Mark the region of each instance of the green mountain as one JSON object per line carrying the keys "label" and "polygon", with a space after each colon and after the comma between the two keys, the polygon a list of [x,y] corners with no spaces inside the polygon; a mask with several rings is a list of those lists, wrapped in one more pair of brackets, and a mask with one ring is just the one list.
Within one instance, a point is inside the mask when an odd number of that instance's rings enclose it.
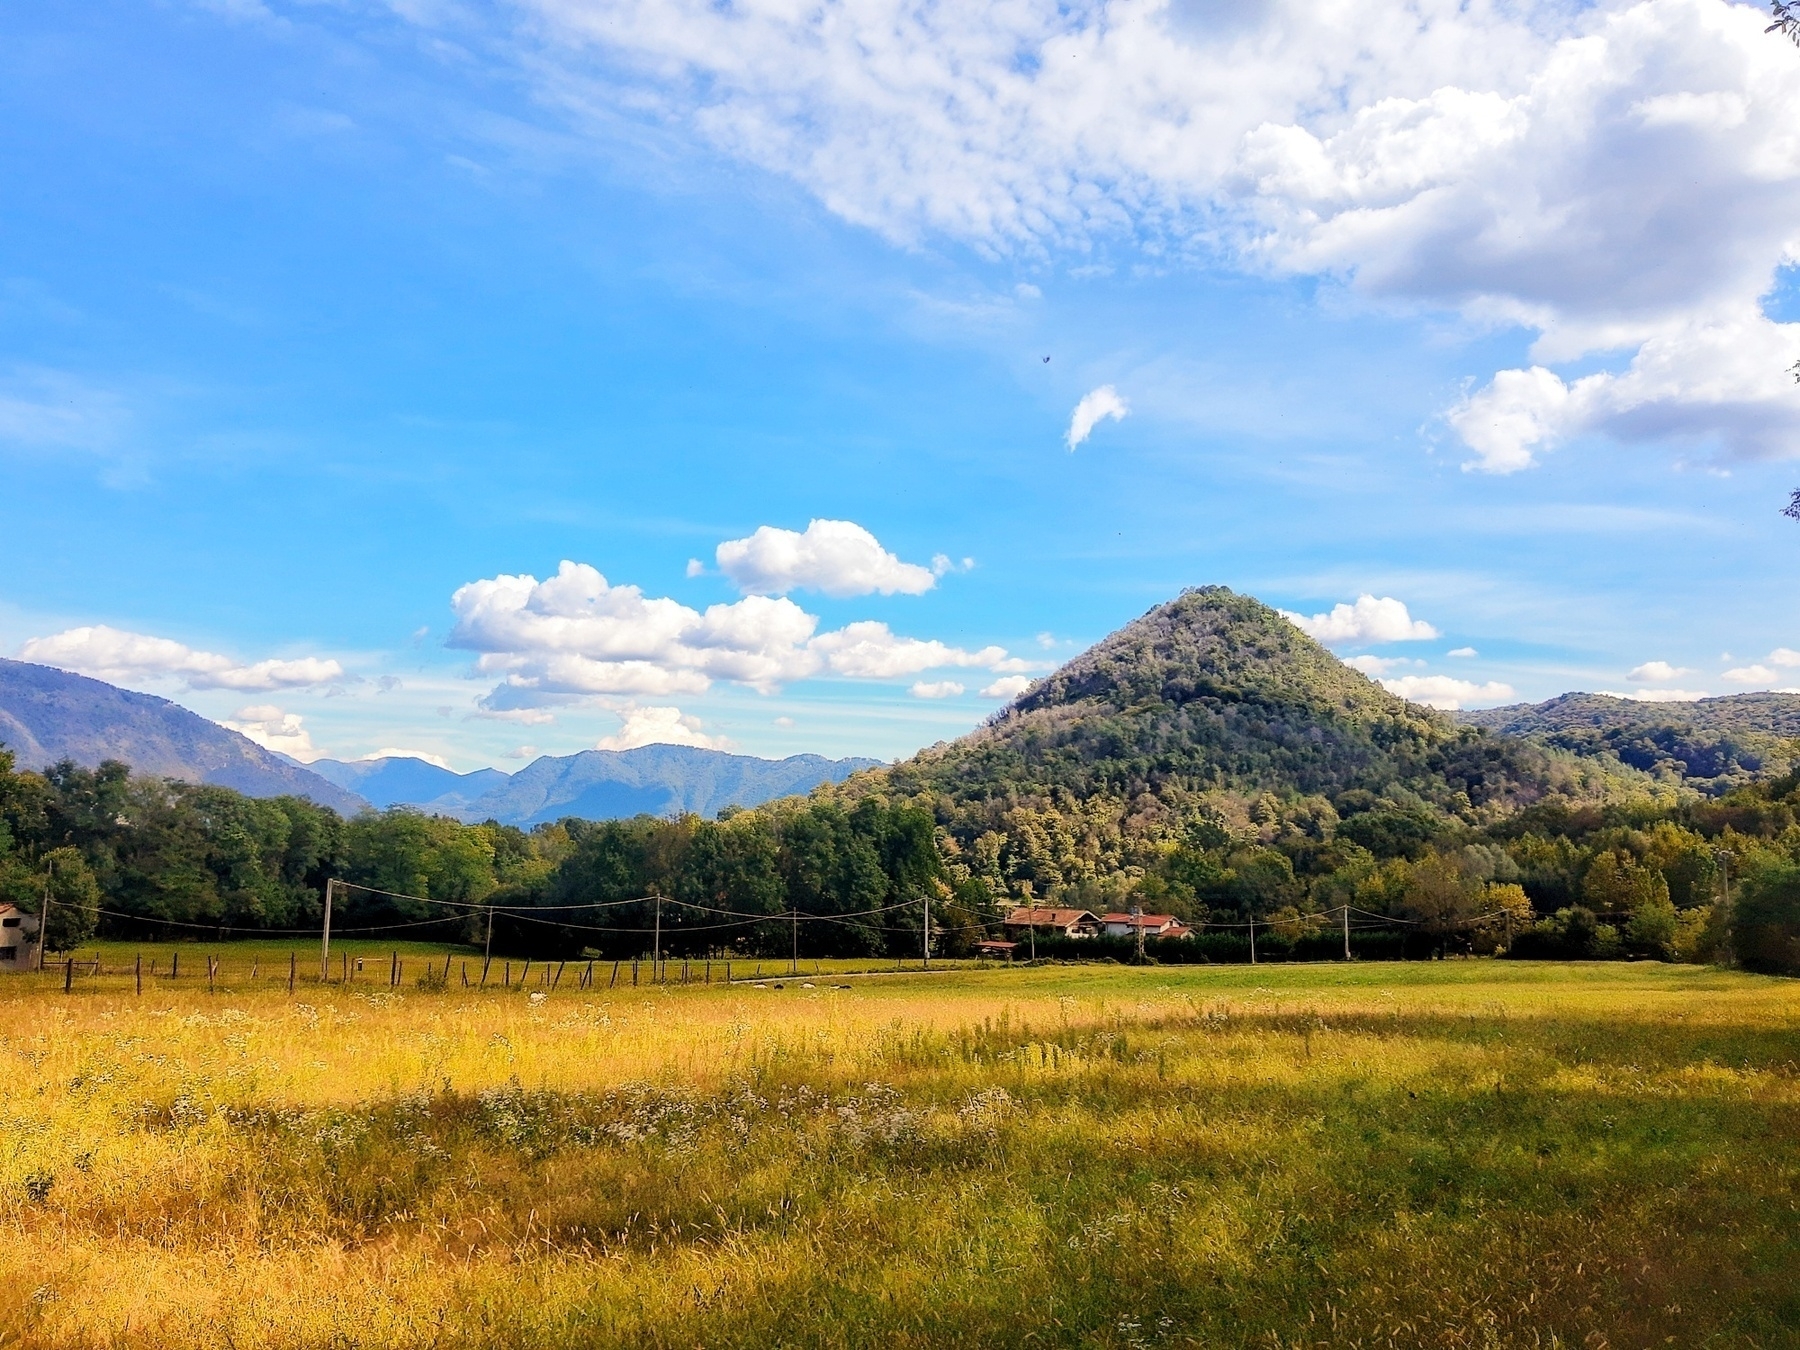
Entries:
{"label": "green mountain", "polygon": [[1474,727],[1404,700],[1347,666],[1265,604],[1219,586],[1189,590],[1115,633],[1035,685],[976,732],[889,768],[852,777],[842,795],[881,793],[931,803],[944,837],[971,873],[997,887],[1024,880],[1065,893],[1154,866],[1159,855],[1198,827],[1240,837],[1367,837],[1377,849],[1393,847],[1396,833],[1419,839],[1452,826],[1497,820],[1549,795],[1600,797],[1641,776],[1612,764],[1588,761]]}
{"label": "green mountain", "polygon": [[1750,693],[1679,703],[1648,703],[1601,694],[1569,693],[1540,704],[1523,704],[1456,714],[1458,721],[1590,759],[1625,766],[1714,796],[1757,779],[1789,773],[1800,753],[1800,694]]}
{"label": "green mountain", "polygon": [[1551,763],[1536,748],[1460,726],[1449,716],[1401,699],[1346,665],[1263,603],[1218,586],[1190,590],[1115,633],[1035,685],[980,729],[952,744],[936,746],[886,772],[895,789],[945,794],[958,801],[1053,795],[1177,798],[1201,792],[1339,795],[1354,790],[1379,793],[1395,788],[1448,812],[1507,811],[1552,790]]}

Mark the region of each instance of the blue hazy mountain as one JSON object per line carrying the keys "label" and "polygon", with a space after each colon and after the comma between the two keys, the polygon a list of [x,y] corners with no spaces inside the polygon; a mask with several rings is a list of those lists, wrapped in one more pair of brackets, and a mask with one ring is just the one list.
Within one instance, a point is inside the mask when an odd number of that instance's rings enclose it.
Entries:
{"label": "blue hazy mountain", "polygon": [[350,816],[368,807],[363,798],[230,730],[162,698],[124,690],[110,684],[43,665],[0,659],[0,743],[15,754],[17,768],[38,770],[65,758],[91,768],[108,758],[126,762],[135,773],[228,787],[253,797],[301,796]]}
{"label": "blue hazy mountain", "polygon": [[832,760],[808,753],[773,761],[708,749],[659,744],[623,751],[592,750],[568,756],[542,756],[511,776],[492,768],[461,775],[416,758],[390,758],[358,762],[314,761],[310,770],[380,806],[405,805],[470,821],[491,819],[521,827],[562,818],[609,819],[645,814],[663,816],[690,812],[710,817],[726,806],[750,807],[783,796],[805,793],[824,782],[838,782],[860,769],[877,767],[880,761],[858,758]]}
{"label": "blue hazy mountain", "polygon": [[396,805],[416,806],[447,815],[461,815],[479,796],[508,782],[509,775],[496,769],[482,769],[463,775],[415,757],[395,756],[347,762],[320,758],[305,767],[345,790],[357,794],[379,810]]}

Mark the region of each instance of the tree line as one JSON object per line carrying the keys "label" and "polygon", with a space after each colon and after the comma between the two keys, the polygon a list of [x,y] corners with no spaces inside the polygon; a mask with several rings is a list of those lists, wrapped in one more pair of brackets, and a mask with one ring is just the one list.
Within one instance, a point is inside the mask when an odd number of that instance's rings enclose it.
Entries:
{"label": "tree line", "polygon": [[928,897],[938,953],[954,955],[996,932],[1009,906],[1028,903],[1173,913],[1194,925],[1260,923],[1278,944],[1324,933],[1345,905],[1437,939],[1437,949],[1546,957],[1735,960],[1754,969],[1800,972],[1800,774],[1750,785],[1714,799],[1665,795],[1604,804],[1556,798],[1481,824],[1452,818],[1400,787],[1321,794],[1199,795],[1184,810],[1068,795],[987,801],[977,817],[945,795],[890,795],[843,787],[706,819],[565,820],[524,830],[394,809],[345,818],[301,798],[250,799],[228,789],[132,775],[122,763],[19,771],[0,749],[0,897],[34,914],[49,896],[53,949],[98,936],[150,939],[317,931],[326,879],[342,879],[334,928],[492,945],[497,953],[625,956],[648,952],[659,929],[662,951],[678,956],[708,952],[864,956],[918,953]]}

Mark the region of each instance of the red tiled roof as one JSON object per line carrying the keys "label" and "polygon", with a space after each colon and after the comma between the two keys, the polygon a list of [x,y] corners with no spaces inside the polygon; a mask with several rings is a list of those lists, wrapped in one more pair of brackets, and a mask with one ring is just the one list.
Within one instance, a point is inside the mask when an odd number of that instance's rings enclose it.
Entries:
{"label": "red tiled roof", "polygon": [[1098,922],[1097,917],[1085,909],[1063,908],[1031,908],[1017,907],[1010,912],[1004,922],[1009,925],[1024,926],[1067,926],[1085,919],[1091,921]]}

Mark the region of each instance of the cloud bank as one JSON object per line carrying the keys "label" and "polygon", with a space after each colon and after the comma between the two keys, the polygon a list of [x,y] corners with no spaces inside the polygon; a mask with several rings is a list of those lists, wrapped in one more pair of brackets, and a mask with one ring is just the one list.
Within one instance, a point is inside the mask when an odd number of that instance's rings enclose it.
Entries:
{"label": "cloud bank", "polygon": [[818,619],[787,598],[757,595],[698,611],[670,598],[647,598],[637,586],[613,585],[593,566],[565,560],[551,578],[506,574],[465,584],[451,598],[456,620],[447,645],[476,653],[476,671],[501,678],[481,706],[491,714],[538,708],[600,696],[654,697],[704,692],[718,679],[769,693],[792,681],[824,674],[863,679],[896,679],[947,666],[1010,672],[1028,668],[997,645],[971,651],[940,642],[897,635],[882,621],[862,621],[817,634]]}
{"label": "cloud bank", "polygon": [[312,657],[242,663],[222,655],[191,648],[173,640],[98,625],[73,628],[52,636],[29,639],[21,649],[21,659],[72,671],[116,684],[133,685],[177,678],[191,688],[263,691],[320,685],[342,677],[345,671],[337,660]]}
{"label": "cloud bank", "polygon": [[[1790,45],[1765,36],[1762,8],[1716,0],[1517,0],[1348,0],[1325,8],[1292,0],[1237,6],[1108,0],[1072,5],[951,5],[928,0],[826,0],[806,6],[679,0],[526,0],[516,54],[549,96],[581,115],[653,117],[805,186],[832,212],[905,245],[945,236],[992,255],[1038,258],[1124,248],[1269,274],[1338,278],[1378,305],[1454,312],[1479,325],[1517,325],[1537,335],[1528,366],[1476,373],[1476,387],[1444,412],[1478,471],[1517,472],[1568,438],[1597,433],[1635,442],[1702,439],[1739,458],[1800,454],[1800,400],[1780,372],[1800,354],[1800,325],[1771,322],[1758,305],[1781,265],[1800,259],[1800,77]],[[1605,366],[1571,378],[1555,368],[1594,356]]]}

